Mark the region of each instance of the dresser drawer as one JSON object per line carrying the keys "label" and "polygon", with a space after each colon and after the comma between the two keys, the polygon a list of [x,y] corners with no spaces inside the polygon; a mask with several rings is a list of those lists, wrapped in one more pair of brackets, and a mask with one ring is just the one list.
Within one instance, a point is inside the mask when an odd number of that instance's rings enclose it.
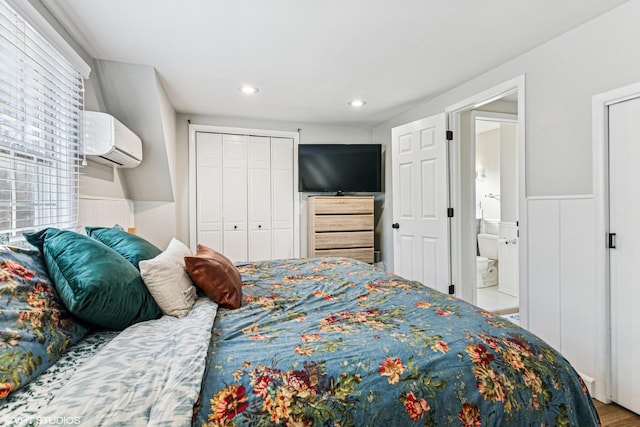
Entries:
{"label": "dresser drawer", "polygon": [[315,248],[318,249],[346,248],[372,248],[374,244],[374,236],[372,231],[364,231],[360,232],[338,232],[316,233],[314,237],[315,239]]}
{"label": "dresser drawer", "polygon": [[341,249],[321,250],[317,250],[315,256],[318,257],[344,257],[351,258],[368,263],[373,263],[374,259],[373,255],[373,251],[369,248],[360,248],[356,249]]}
{"label": "dresser drawer", "polygon": [[374,207],[373,198],[365,197],[327,197],[329,198],[316,197],[314,201],[316,215],[331,214],[373,214]]}
{"label": "dresser drawer", "polygon": [[357,215],[319,215],[315,217],[315,232],[334,231],[349,231],[370,230],[374,230],[374,219],[373,214],[363,215],[355,214]]}

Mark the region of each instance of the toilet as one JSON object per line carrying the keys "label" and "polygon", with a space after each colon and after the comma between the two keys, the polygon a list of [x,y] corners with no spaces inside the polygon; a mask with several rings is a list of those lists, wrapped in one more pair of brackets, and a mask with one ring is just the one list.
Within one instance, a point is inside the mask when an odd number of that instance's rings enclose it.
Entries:
{"label": "toilet", "polygon": [[477,256],[477,267],[476,265],[477,275],[476,284],[477,288],[483,288],[498,285],[498,236],[493,234],[484,234],[480,233],[477,237],[479,252],[479,256]]}

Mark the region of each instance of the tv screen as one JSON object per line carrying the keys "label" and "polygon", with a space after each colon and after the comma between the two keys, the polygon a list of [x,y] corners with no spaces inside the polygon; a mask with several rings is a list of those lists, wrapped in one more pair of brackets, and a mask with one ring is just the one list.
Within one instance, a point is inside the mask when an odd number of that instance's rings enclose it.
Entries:
{"label": "tv screen", "polygon": [[302,144],[298,145],[299,187],[299,192],[381,192],[381,146],[377,144]]}

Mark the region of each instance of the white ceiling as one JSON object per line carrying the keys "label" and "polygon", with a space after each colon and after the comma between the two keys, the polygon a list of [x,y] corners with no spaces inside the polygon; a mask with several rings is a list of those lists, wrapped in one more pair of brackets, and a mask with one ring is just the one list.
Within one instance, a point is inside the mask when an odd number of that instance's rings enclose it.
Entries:
{"label": "white ceiling", "polygon": [[[378,123],[389,119],[426,100],[499,65],[627,1],[625,0],[307,0],[42,0],[45,4],[93,58],[154,66],[176,110],[182,113],[320,123]],[[236,89],[245,82],[258,86],[261,92],[253,96],[243,95]],[[355,110],[346,104],[355,97],[368,101],[365,107]]]}

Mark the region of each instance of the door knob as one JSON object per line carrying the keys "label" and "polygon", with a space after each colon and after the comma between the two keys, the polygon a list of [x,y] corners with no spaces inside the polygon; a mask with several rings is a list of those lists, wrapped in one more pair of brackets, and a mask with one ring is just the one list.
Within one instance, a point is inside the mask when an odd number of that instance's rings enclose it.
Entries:
{"label": "door knob", "polygon": [[393,225],[392,223],[392,228],[397,229],[401,228],[400,227],[399,223],[394,223]]}

